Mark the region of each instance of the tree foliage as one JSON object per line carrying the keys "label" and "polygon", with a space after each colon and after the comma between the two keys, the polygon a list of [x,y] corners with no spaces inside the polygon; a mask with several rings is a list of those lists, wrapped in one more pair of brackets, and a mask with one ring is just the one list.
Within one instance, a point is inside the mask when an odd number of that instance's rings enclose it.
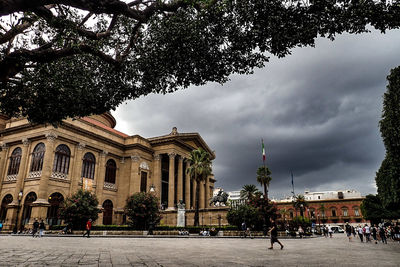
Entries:
{"label": "tree foliage", "polygon": [[364,218],[371,221],[371,223],[380,223],[382,219],[394,219],[398,218],[400,215],[399,209],[397,212],[386,209],[383,205],[381,201],[380,197],[370,194],[365,197],[360,206],[361,211]]}
{"label": "tree foliage", "polygon": [[253,198],[259,191],[255,185],[251,184],[246,184],[248,185],[244,185],[240,192],[240,198],[242,199],[249,200]]}
{"label": "tree foliage", "polygon": [[136,229],[142,229],[140,230],[148,229],[151,225],[156,226],[160,222],[161,218],[158,206],[158,199],[151,193],[142,192],[138,192],[129,197],[126,201],[125,210],[125,214],[128,216],[130,225]]}
{"label": "tree foliage", "polygon": [[272,179],[271,174],[271,172],[268,167],[264,166],[262,166],[257,169],[257,182],[259,182],[263,187],[264,191],[264,195],[267,200],[268,198],[268,191],[269,185]]}
{"label": "tree foliage", "polygon": [[186,170],[187,174],[196,182],[195,204],[195,208],[194,225],[199,227],[199,208],[200,186],[200,182],[205,181],[212,172],[210,154],[202,148],[199,148],[190,152],[190,157],[188,160],[189,166]]}
{"label": "tree foliage", "polygon": [[210,82],[224,83],[232,73],[251,73],[254,68],[263,66],[268,60],[268,54],[284,58],[294,47],[313,46],[317,37],[321,36],[333,39],[335,35],[345,32],[356,33],[366,32],[369,25],[382,31],[399,27],[399,1],[348,0],[283,1],[279,0],[131,0],[0,0],[0,51],[0,112],[12,116],[24,115],[34,122],[57,122],[64,118],[102,113],[114,108],[127,99],[132,99],[151,93],[167,93],[193,85],[200,85]]}
{"label": "tree foliage", "polygon": [[293,201],[293,206],[295,209],[296,210],[300,210],[300,216],[303,217],[304,215],[304,211],[308,205],[308,204],[305,199],[304,195],[298,194],[295,198],[294,203]]}
{"label": "tree foliage", "polygon": [[79,229],[84,229],[86,222],[90,219],[96,221],[98,217],[98,213],[101,212],[98,208],[99,203],[95,195],[90,192],[85,190],[79,189],[75,194],[65,200],[59,211],[60,218],[67,222],[72,222],[74,228]]}
{"label": "tree foliage", "polygon": [[232,208],[227,212],[227,218],[228,222],[232,225],[238,226],[239,230],[242,222],[245,221],[248,227],[254,226],[254,230],[263,230],[265,224],[269,224],[269,218],[277,219],[277,209],[275,205],[271,202],[264,198],[262,194],[256,194],[247,204],[241,205],[236,208]]}
{"label": "tree foliage", "polygon": [[384,95],[382,118],[380,122],[380,130],[386,150],[386,155],[376,175],[376,182],[378,189],[378,195],[381,200],[384,207],[390,210],[396,211],[400,210],[400,130],[400,67],[392,69],[390,74],[387,78],[388,82],[387,90]]}

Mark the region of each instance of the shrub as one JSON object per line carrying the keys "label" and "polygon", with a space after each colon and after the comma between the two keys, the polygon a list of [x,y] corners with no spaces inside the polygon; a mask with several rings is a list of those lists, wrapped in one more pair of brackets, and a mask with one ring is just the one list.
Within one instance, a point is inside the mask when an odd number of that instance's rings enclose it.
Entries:
{"label": "shrub", "polygon": [[158,207],[158,199],[151,193],[140,192],[134,194],[127,199],[125,209],[125,213],[130,220],[130,225],[135,229],[141,229],[139,230],[147,229],[156,225],[160,222],[161,216]]}

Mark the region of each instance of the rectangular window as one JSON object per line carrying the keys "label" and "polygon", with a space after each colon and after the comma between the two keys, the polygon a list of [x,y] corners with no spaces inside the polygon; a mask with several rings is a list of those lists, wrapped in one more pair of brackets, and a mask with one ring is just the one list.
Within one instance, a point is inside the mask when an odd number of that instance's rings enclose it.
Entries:
{"label": "rectangular window", "polygon": [[355,216],[360,216],[359,210],[357,209],[355,209],[354,212]]}
{"label": "rectangular window", "polygon": [[141,174],[141,179],[140,192],[146,192],[147,186],[147,172],[142,171]]}

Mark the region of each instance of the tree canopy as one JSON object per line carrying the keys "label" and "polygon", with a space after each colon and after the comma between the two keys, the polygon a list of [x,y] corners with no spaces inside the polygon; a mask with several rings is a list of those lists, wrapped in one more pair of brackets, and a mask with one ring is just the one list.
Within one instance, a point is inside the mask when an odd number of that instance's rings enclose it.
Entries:
{"label": "tree canopy", "polygon": [[103,0],[0,0],[0,112],[12,116],[27,116],[31,122],[58,122],[67,117],[84,116],[111,110],[126,100],[153,93],[167,93],[193,85],[200,85],[210,82],[224,83],[232,73],[251,73],[254,68],[264,66],[270,55],[285,57],[294,47],[313,46],[316,38],[320,36],[333,39],[335,35],[345,32],[360,33],[368,30],[369,25],[381,31],[399,27],[400,1],[346,0],[322,0],[300,1],[264,0]]}
{"label": "tree canopy", "polygon": [[380,122],[380,129],[386,151],[385,159],[383,161],[376,175],[376,181],[378,194],[383,206],[387,209],[400,214],[400,134],[400,67],[392,69],[390,74],[387,78],[388,82],[387,90],[384,95],[382,118]]}

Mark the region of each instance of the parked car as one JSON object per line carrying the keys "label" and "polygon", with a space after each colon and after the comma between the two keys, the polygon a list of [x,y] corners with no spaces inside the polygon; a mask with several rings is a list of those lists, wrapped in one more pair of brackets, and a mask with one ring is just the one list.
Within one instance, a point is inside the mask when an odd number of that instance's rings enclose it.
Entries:
{"label": "parked car", "polygon": [[344,233],[345,231],[339,226],[331,226],[332,231],[335,233]]}

